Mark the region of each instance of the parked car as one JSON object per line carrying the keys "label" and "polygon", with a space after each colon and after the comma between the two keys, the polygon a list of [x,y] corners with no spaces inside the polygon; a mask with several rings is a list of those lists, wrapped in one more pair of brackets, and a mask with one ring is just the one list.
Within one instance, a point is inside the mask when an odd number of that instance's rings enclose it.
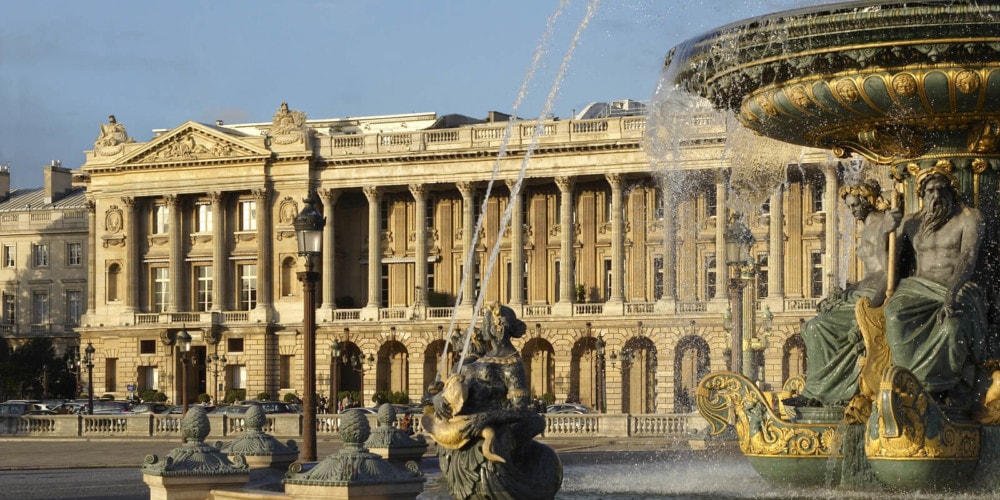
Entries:
{"label": "parked car", "polygon": [[233,415],[244,415],[247,411],[249,409],[249,405],[226,405],[224,406],[220,406],[208,413],[212,414]]}
{"label": "parked car", "polygon": [[21,401],[16,400],[12,401],[8,401],[0,404],[0,417],[18,417],[24,415],[29,412],[37,409],[37,402]]}
{"label": "parked car", "polygon": [[584,405],[575,403],[556,403],[558,404],[549,405],[546,409],[546,413],[551,414],[583,414],[594,413],[594,410]]}
{"label": "parked car", "polygon": [[[199,406],[203,408],[207,413],[211,413],[217,408],[213,405],[197,404],[189,404],[188,407],[189,409],[195,406]],[[165,413],[172,414],[183,414],[183,405],[174,405]]]}
{"label": "parked car", "polygon": [[119,401],[95,401],[92,413],[95,415],[120,414],[130,413],[130,408],[128,403]]}
{"label": "parked car", "polygon": [[160,414],[165,413],[171,410],[171,406],[163,403],[141,403],[132,407],[131,412],[134,414]]}
{"label": "parked car", "polygon": [[266,414],[281,414],[298,413],[289,403],[270,401],[257,402]]}

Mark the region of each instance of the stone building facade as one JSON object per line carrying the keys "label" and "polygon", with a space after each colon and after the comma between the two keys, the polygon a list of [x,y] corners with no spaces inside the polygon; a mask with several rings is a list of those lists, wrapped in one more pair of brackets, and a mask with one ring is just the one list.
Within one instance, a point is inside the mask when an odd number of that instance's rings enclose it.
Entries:
{"label": "stone building facade", "polygon": [[[97,348],[94,376],[97,393],[123,396],[127,384],[162,390],[175,402],[181,398],[182,370],[188,370],[188,398],[203,392],[220,398],[232,388],[246,389],[248,395],[301,393],[303,357],[301,270],[292,223],[308,193],[315,193],[326,222],[317,296],[317,385],[325,396],[337,389],[363,391],[365,405],[378,390],[402,391],[417,401],[438,372],[449,331],[464,334],[474,316],[477,297],[509,304],[528,325],[526,336],[515,340],[524,357],[533,394],[598,406],[604,401],[609,412],[650,413],[690,411],[695,384],[707,371],[726,369],[731,341],[723,320],[729,306],[724,235],[729,217],[724,131],[708,119],[699,140],[686,144],[691,159],[672,167],[685,176],[684,190],[662,189],[663,172],[654,171],[643,147],[646,117],[616,104],[603,116],[566,120],[522,121],[493,112],[485,121],[456,115],[417,114],[314,120],[282,103],[271,122],[233,125],[189,122],[156,133],[148,142],[134,142],[112,116],[75,176],[90,204],[85,308],[79,343]],[[755,317],[773,311],[771,327],[753,326],[762,385],[778,388],[791,375],[804,373],[804,348],[797,331],[833,282],[857,274],[855,262],[837,250],[853,237],[852,221],[837,222],[838,162],[818,152],[788,170],[787,179],[749,220],[756,242],[752,252],[761,269],[751,286]],[[182,329],[192,334],[191,364],[182,364],[176,339]],[[334,360],[329,348],[337,340],[345,356]],[[599,338],[606,342],[603,364],[595,349]]]}

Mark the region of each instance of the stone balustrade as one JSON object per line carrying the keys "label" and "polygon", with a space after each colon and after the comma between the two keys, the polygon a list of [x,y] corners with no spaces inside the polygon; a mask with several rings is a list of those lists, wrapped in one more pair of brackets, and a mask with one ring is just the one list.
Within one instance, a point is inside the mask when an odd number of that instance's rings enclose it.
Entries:
{"label": "stone balustrade", "polygon": [[[67,438],[71,437],[94,438],[127,438],[132,437],[181,438],[181,416],[176,414],[148,415],[38,415],[15,417],[0,417],[0,436],[13,437]],[[543,435],[547,437],[657,437],[682,438],[704,426],[704,420],[697,414],[546,414],[546,427]],[[301,436],[302,416],[298,414],[268,414],[262,430],[277,437],[290,438]],[[211,425],[210,439],[231,438],[246,431],[244,417],[237,415],[208,415]],[[339,436],[339,414],[317,414],[317,436]],[[414,432],[421,433],[420,418],[413,418]],[[372,427],[377,426],[376,415],[368,415]]]}

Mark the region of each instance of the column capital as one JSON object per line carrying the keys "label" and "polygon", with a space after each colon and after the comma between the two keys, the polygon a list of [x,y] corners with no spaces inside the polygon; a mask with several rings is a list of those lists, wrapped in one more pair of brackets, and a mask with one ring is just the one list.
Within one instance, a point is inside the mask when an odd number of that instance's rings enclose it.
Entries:
{"label": "column capital", "polygon": [[426,195],[426,186],[423,184],[410,184],[408,187],[410,192],[415,199],[424,199]]}
{"label": "column capital", "polygon": [[616,189],[621,187],[623,179],[621,173],[608,173],[604,176],[611,187]]}
{"label": "column capital", "polygon": [[325,205],[331,205],[336,202],[339,197],[341,193],[341,189],[327,188],[321,188],[316,190],[317,194]]}
{"label": "column capital", "polygon": [[125,196],[120,198],[124,206],[129,210],[133,210],[136,205],[136,198],[129,196]]}
{"label": "column capital", "polygon": [[558,177],[555,177],[554,181],[558,188],[562,192],[567,192],[572,189],[574,182],[574,177],[568,176],[562,176]]}
{"label": "column capital", "polygon": [[460,192],[463,198],[470,198],[474,192],[475,183],[471,181],[462,181],[454,183]]}
{"label": "column capital", "polygon": [[175,194],[169,194],[163,196],[164,201],[166,206],[172,209],[177,207],[178,202],[180,198]]}
{"label": "column capital", "polygon": [[266,203],[269,199],[270,195],[269,191],[265,188],[256,188],[251,191],[251,195],[254,200],[262,204]]}
{"label": "column capital", "polygon": [[365,196],[369,203],[378,202],[381,192],[380,188],[376,186],[366,186],[362,188]]}
{"label": "column capital", "polygon": [[219,191],[211,191],[207,193],[208,200],[214,205],[221,203],[223,199],[223,193]]}
{"label": "column capital", "polygon": [[92,215],[96,214],[96,201],[92,198],[88,197],[85,202],[85,206],[88,214]]}

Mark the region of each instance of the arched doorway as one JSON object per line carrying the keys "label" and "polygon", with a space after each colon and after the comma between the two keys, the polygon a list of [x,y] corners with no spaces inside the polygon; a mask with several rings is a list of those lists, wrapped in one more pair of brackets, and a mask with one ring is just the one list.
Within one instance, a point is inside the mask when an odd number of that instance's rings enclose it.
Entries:
{"label": "arched doorway", "polygon": [[[421,390],[426,390],[434,381],[440,371],[442,383],[450,373],[455,359],[455,355],[454,351],[445,352],[445,341],[441,339],[432,341],[426,348],[423,363],[423,383]],[[442,357],[445,358],[443,371],[441,365]]]}
{"label": "arched doorway", "polygon": [[689,335],[682,338],[678,343],[675,349],[674,370],[674,413],[688,413],[694,411],[694,397],[697,385],[709,372],[710,360],[708,343],[701,337],[694,335]]}
{"label": "arched doorway", "polygon": [[643,337],[636,337],[627,341],[623,347],[621,353],[613,353],[613,358],[616,357],[621,371],[622,387],[622,412],[636,414],[655,413],[655,372],[657,363],[655,346],[649,338]]}
{"label": "arched doorway", "polygon": [[379,350],[377,358],[376,385],[376,391],[403,392],[408,394],[408,351],[402,343],[396,340],[391,340],[384,343]]}
{"label": "arched doorway", "polygon": [[555,388],[554,379],[555,363],[554,348],[548,341],[540,338],[534,338],[527,342],[522,351],[522,356],[525,367],[527,381],[530,388],[530,397],[535,398],[544,398],[546,394],[550,394],[553,399],[555,395]]}
{"label": "arched doorway", "polygon": [[349,341],[340,342],[341,348],[341,357],[335,360],[331,358],[331,372],[336,374],[331,380],[331,384],[337,387],[331,387],[331,401],[336,402],[342,401],[348,393],[352,394],[351,400],[361,401],[363,382],[363,375],[365,359],[361,350],[357,345]]}
{"label": "arched doorway", "polygon": [[593,337],[583,337],[576,342],[571,352],[570,387],[568,397],[569,401],[578,402],[591,408],[600,409],[601,366],[598,356],[596,344],[597,338]]}
{"label": "arched doorway", "polygon": [[805,377],[807,368],[807,361],[805,345],[800,333],[796,333],[787,339],[783,347],[782,364],[782,386],[790,377],[799,376]]}

